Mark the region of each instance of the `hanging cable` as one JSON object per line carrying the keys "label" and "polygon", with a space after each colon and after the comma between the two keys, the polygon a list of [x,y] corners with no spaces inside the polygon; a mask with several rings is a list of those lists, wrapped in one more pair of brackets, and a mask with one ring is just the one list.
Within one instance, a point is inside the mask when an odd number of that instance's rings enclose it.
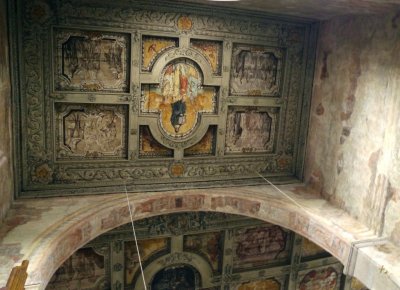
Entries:
{"label": "hanging cable", "polygon": [[132,227],[134,237],[135,241],[136,248],[138,256],[139,264],[141,272],[144,288],[146,290],[147,290],[147,288],[144,273],[143,269],[142,264],[141,258],[138,245],[136,234],[133,219],[133,217],[130,205],[129,196],[128,198],[126,183],[125,185],[125,193],[129,210]]}
{"label": "hanging cable", "polygon": [[283,195],[292,202],[300,208],[304,210],[306,212],[312,216],[316,216],[305,207],[299,203],[287,194],[281,190],[271,182],[262,175],[259,172],[255,171],[259,176],[269,184],[276,190]]}

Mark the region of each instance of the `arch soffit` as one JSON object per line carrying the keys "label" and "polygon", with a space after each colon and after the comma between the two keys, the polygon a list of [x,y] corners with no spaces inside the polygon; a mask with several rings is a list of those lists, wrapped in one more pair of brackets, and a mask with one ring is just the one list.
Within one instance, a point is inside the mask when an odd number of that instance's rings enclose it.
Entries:
{"label": "arch soffit", "polygon": [[[163,193],[146,194],[142,195],[130,194],[130,202],[134,220],[138,220],[164,214],[193,211],[207,211],[241,215],[261,220],[284,227],[297,233],[316,243],[334,256],[345,265],[349,255],[352,240],[341,235],[324,216],[311,215],[303,210],[278,198],[264,197],[246,194],[246,197],[240,196],[233,189],[220,193],[217,188],[213,194],[210,190],[195,194],[186,192],[171,193],[167,195]],[[39,235],[28,254],[23,258],[31,260],[27,285],[38,284],[44,289],[51,277],[64,261],[78,249],[96,237],[114,228],[130,222],[130,217],[125,194],[114,198],[83,208],[71,215],[63,218],[54,227]]]}

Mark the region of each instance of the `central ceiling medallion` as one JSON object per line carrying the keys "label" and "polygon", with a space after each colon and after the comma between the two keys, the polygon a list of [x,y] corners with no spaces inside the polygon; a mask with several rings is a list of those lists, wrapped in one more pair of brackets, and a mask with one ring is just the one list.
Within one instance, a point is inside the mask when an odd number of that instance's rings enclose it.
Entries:
{"label": "central ceiling medallion", "polygon": [[203,86],[203,75],[197,64],[190,60],[185,58],[181,58],[167,64],[161,72],[160,81],[159,85],[149,85],[143,91],[144,100],[143,107],[144,111],[151,112],[159,112],[159,124],[163,132],[170,137],[177,138],[183,138],[191,134],[200,122],[200,113],[214,113],[216,106],[216,88]]}

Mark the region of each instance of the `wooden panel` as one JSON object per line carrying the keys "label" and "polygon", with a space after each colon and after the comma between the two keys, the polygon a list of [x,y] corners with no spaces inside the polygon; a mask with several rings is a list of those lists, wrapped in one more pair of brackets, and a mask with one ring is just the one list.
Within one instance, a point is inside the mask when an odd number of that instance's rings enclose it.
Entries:
{"label": "wooden panel", "polygon": [[216,136],[217,130],[216,126],[210,126],[203,138],[196,144],[184,150],[184,156],[207,156],[214,155],[215,153]]}
{"label": "wooden panel", "polygon": [[109,289],[109,285],[107,284],[106,273],[106,261],[105,257],[99,254],[92,248],[81,248],[65,261],[52,277],[46,289]]}
{"label": "wooden panel", "polygon": [[212,268],[216,272],[220,272],[222,263],[222,252],[223,236],[221,232],[214,232],[212,233],[207,233],[195,235],[189,235],[184,237],[184,250],[193,252],[198,253],[202,256],[205,257]]}
{"label": "wooden panel", "polygon": [[56,44],[55,61],[56,70],[55,89],[62,91],[93,91],[116,92],[129,92],[129,70],[130,38],[128,34],[112,33],[108,32],[65,29],[57,29],[54,31]]}
{"label": "wooden panel", "polygon": [[114,158],[123,159],[127,157],[127,114],[128,110],[127,106],[122,105],[78,104],[57,103],[55,107],[57,123],[56,128],[58,133],[57,138],[57,159],[62,160],[81,159],[107,159]]}
{"label": "wooden panel", "polygon": [[170,49],[178,46],[178,39],[174,38],[165,37],[147,36],[142,36],[142,71],[150,72],[155,61],[165,52]]}
{"label": "wooden panel", "polygon": [[274,96],[278,96],[280,92],[280,87],[282,76],[282,72],[283,52],[279,49],[259,46],[245,45],[235,45],[233,49],[230,88],[231,95]]}
{"label": "wooden panel", "polygon": [[199,40],[193,39],[195,40],[191,40],[191,46],[196,49],[200,51],[202,53],[209,63],[212,69],[213,74],[218,75],[222,74],[221,73],[222,61],[222,42],[217,41]]}
{"label": "wooden panel", "polygon": [[325,289],[328,290],[338,290],[340,286],[340,282],[341,270],[339,270],[337,266],[329,266],[327,267],[323,267],[312,270],[306,271],[299,275],[299,281],[298,285],[296,289],[303,290]]}
{"label": "wooden panel", "polygon": [[230,153],[238,153],[245,152],[256,153],[260,152],[271,153],[274,151],[277,134],[279,117],[279,109],[275,108],[240,107],[229,107],[227,119],[227,130],[225,148],[225,152]]}
{"label": "wooden panel", "polygon": [[162,145],[157,141],[155,140],[148,127],[149,126],[140,126],[139,135],[140,135],[139,140],[139,156],[143,158],[152,157],[172,157],[173,155],[173,150],[166,147]]}
{"label": "wooden panel", "polygon": [[235,270],[244,269],[254,267],[258,267],[263,265],[285,261],[289,257],[288,244],[289,235],[287,230],[275,225],[267,225],[261,227],[241,229],[235,232],[234,245],[234,251],[233,266]]}

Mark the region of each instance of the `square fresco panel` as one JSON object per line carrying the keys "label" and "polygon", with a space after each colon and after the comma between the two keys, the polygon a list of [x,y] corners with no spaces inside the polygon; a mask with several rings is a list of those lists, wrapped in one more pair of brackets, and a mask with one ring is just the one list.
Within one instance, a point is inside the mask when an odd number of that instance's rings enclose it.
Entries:
{"label": "square fresco panel", "polygon": [[290,239],[289,231],[278,226],[274,225],[268,225],[264,226],[260,226],[255,228],[248,228],[236,230],[234,238],[234,252],[233,265],[235,270],[248,269],[254,267],[258,267],[274,263],[280,263],[284,262],[289,258],[290,252],[289,250],[290,246],[288,242]]}
{"label": "square fresco panel", "polygon": [[55,107],[56,121],[56,130],[57,134],[56,138],[57,160],[108,159],[123,159],[127,158],[127,129],[128,105],[79,104],[61,103],[56,103]]}
{"label": "square fresco panel", "polygon": [[215,153],[216,138],[217,126],[210,126],[203,138],[196,144],[184,150],[184,156],[190,157],[191,156],[207,156],[214,155]]}
{"label": "square fresco panel", "polygon": [[215,232],[213,233],[208,233],[193,235],[188,235],[184,237],[184,250],[187,251],[194,252],[206,258],[212,268],[214,272],[221,272],[222,258],[221,254],[223,246],[223,236],[221,232]]}
{"label": "square fresco panel", "polygon": [[280,92],[282,73],[283,51],[277,48],[249,45],[236,44],[233,46],[232,57],[232,61],[230,77],[230,91],[231,95],[246,96],[278,96]]}
{"label": "square fresco panel", "polygon": [[149,127],[147,126],[140,126],[139,133],[139,157],[172,157],[173,155],[173,150],[162,145],[156,140],[154,138],[150,131]]}
{"label": "square fresco panel", "polygon": [[146,72],[150,72],[153,66],[156,61],[162,54],[168,50],[178,46],[178,39],[176,38],[163,37],[149,36],[142,36],[142,71]]}
{"label": "square fresco panel", "polygon": [[[136,248],[135,241],[125,241],[124,247],[125,255],[124,253],[125,261],[125,285],[131,287],[135,285],[136,272],[140,271],[139,266],[139,261],[138,254]],[[138,245],[142,262],[144,263],[153,257],[158,257],[158,255],[165,254],[169,249],[169,240],[166,238],[156,238],[154,239],[138,240]]]}
{"label": "square fresco panel", "polygon": [[277,130],[278,132],[279,108],[273,107],[229,107],[227,118],[227,128],[225,144],[225,153],[273,153],[275,149]]}
{"label": "square fresco panel", "polygon": [[55,66],[56,72],[55,85],[55,89],[61,91],[91,91],[114,92],[129,92],[129,68],[130,44],[130,35],[121,33],[94,31],[87,31],[67,29],[55,29]]}
{"label": "square fresco panel", "polygon": [[298,280],[297,288],[295,289],[302,290],[312,290],[316,289],[333,290],[338,290],[340,286],[341,265],[331,265],[333,266],[321,267],[316,269],[304,271],[299,273]]}
{"label": "square fresco panel", "polygon": [[105,256],[100,255],[92,248],[81,248],[66,260],[58,269],[52,277],[46,289],[52,289],[56,290],[61,289],[110,289],[109,283],[106,278]]}
{"label": "square fresco panel", "polygon": [[195,39],[191,40],[191,47],[201,52],[205,58],[206,58],[212,69],[213,74],[218,75],[222,74],[221,73],[222,53],[222,42],[217,41],[201,40],[193,40]]}

